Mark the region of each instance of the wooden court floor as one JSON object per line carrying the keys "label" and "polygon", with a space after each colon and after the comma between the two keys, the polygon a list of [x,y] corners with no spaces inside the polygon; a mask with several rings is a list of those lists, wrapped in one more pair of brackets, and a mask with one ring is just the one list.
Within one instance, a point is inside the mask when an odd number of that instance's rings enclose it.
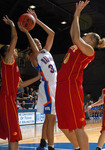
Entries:
{"label": "wooden court floor", "polygon": [[[21,126],[21,128],[23,139],[24,140],[20,141],[20,145],[22,143],[39,143],[41,135],[42,125],[43,124],[39,124],[35,125],[31,125],[25,126]],[[93,142],[97,143],[99,135],[100,135],[101,123],[103,121],[99,120],[89,120],[88,122],[87,120],[87,125],[85,126],[85,130],[89,138],[89,142],[93,143],[91,142]],[[64,135],[58,128],[57,123],[55,125],[55,131],[54,142],[56,143],[61,142],[59,143],[65,142],[69,142],[67,138]],[[5,144],[9,141],[0,139],[0,145]]]}

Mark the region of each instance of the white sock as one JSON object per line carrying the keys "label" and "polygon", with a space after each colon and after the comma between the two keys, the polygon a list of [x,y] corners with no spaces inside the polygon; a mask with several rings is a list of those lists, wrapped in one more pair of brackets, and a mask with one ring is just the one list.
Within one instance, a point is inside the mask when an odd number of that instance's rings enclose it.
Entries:
{"label": "white sock", "polygon": [[45,142],[46,140],[46,144],[48,142],[46,138]]}
{"label": "white sock", "polygon": [[102,147],[97,146],[97,148],[102,149]]}
{"label": "white sock", "polygon": [[47,145],[49,146],[53,148],[54,148],[54,145]]}
{"label": "white sock", "polygon": [[74,149],[77,150],[81,147],[77,147],[77,148]]}

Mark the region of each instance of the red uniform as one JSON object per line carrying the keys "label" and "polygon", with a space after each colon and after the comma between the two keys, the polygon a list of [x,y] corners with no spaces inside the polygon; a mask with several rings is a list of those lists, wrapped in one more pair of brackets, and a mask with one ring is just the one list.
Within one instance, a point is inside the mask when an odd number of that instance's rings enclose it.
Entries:
{"label": "red uniform", "polygon": [[15,60],[13,64],[6,64],[2,58],[2,67],[1,65],[2,71],[2,80],[0,94],[0,138],[5,139],[8,137],[9,142],[13,142],[18,141],[22,139],[22,137],[18,121],[18,113],[17,108],[15,102],[15,98],[17,91],[20,78],[20,72]]}
{"label": "red uniform", "polygon": [[56,106],[56,110],[58,121],[58,127],[61,129],[69,129],[70,131],[75,129],[77,128],[81,128],[86,125],[85,118],[84,106],[83,101],[83,88],[82,84],[83,80],[83,71],[84,69],[89,63],[91,61],[94,59],[94,55],[92,56],[87,56],[82,53],[76,45],[74,45],[70,47],[63,61],[62,67],[61,68],[58,73],[57,78],[57,85],[55,101]]}
{"label": "red uniform", "polygon": [[[102,128],[100,132],[105,131],[105,96],[104,98],[104,104],[103,113],[102,124]],[[104,95],[105,93],[105,87],[102,92],[103,92]]]}

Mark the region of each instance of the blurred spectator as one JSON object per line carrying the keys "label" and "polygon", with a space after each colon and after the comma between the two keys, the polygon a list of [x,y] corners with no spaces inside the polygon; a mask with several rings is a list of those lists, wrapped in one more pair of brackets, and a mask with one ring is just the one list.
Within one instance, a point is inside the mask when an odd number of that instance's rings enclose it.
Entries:
{"label": "blurred spectator", "polygon": [[84,105],[85,113],[85,119],[90,120],[90,114],[88,110],[87,111],[88,104],[89,106],[88,102]]}
{"label": "blurred spectator", "polygon": [[38,96],[36,95],[34,95],[34,109],[38,109],[37,108]]}
{"label": "blurred spectator", "polygon": [[86,103],[90,101],[91,99],[91,95],[89,94],[84,94],[84,102],[86,102]]}
{"label": "blurred spectator", "polygon": [[16,100],[16,103],[17,109],[22,109],[21,105],[20,104],[19,100]]}
{"label": "blurred spectator", "polygon": [[25,101],[22,101],[21,107],[23,108],[21,109],[27,109],[27,107],[25,103]]}
{"label": "blurred spectator", "polygon": [[38,100],[38,95],[35,94],[34,97],[35,100]]}
{"label": "blurred spectator", "polygon": [[36,89],[36,95],[38,95],[38,89]]}
{"label": "blurred spectator", "polygon": [[30,95],[32,95],[32,92],[35,90],[32,88],[30,88]]}
{"label": "blurred spectator", "polygon": [[27,96],[31,95],[30,94],[30,90],[28,86],[27,86],[24,91],[24,92],[26,95]]}
{"label": "blurred spectator", "polygon": [[34,97],[30,95],[30,97],[28,101],[29,105],[28,103],[28,108],[34,108]]}
{"label": "blurred spectator", "polygon": [[17,97],[23,98],[24,88],[23,87],[19,87],[17,91]]}
{"label": "blurred spectator", "polygon": [[32,95],[34,98],[35,92],[36,91],[32,91],[31,93],[31,97]]}

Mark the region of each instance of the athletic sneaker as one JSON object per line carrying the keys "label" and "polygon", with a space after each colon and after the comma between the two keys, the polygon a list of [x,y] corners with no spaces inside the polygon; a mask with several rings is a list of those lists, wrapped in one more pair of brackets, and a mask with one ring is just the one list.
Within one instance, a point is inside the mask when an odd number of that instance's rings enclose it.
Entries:
{"label": "athletic sneaker", "polygon": [[44,148],[39,146],[39,147],[36,148],[36,150],[46,150],[46,148]]}
{"label": "athletic sneaker", "polygon": [[48,145],[48,150],[55,150],[53,147],[49,146]]}

